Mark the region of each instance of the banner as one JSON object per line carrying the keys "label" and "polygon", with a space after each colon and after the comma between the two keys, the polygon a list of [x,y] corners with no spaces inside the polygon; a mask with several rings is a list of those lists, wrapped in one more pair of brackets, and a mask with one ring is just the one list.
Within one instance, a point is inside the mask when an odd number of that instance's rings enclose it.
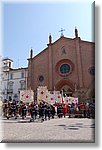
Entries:
{"label": "banner", "polygon": [[56,103],[55,102],[61,103],[62,101],[62,100],[61,96],[60,91],[48,91],[47,86],[39,86],[37,89],[37,99],[38,103],[41,101],[43,101],[52,105]]}
{"label": "banner", "polygon": [[26,102],[30,103],[28,102],[34,101],[34,92],[31,90],[21,90],[20,93],[20,101]]}
{"label": "banner", "polygon": [[55,93],[54,92],[55,102],[60,103],[62,103],[62,97],[59,91]]}
{"label": "banner", "polygon": [[43,101],[52,105],[55,104],[60,103],[67,104],[78,103],[78,98],[76,97],[77,98],[73,97],[62,97],[62,94],[61,96],[60,91],[48,91],[47,86],[39,86],[37,89],[37,101],[38,103],[42,101]]}
{"label": "banner", "polygon": [[78,103],[78,98],[76,97],[77,98],[73,97],[65,97],[64,100],[65,105],[66,104],[69,104],[76,103],[74,104]]}
{"label": "banner", "polygon": [[55,104],[55,95],[50,93],[49,96],[48,103],[52,105]]}
{"label": "banner", "polygon": [[75,105],[77,103],[78,105],[78,97],[75,97],[74,100]]}
{"label": "banner", "polygon": [[45,94],[45,99],[43,100],[47,103],[49,103],[50,96],[50,92],[47,90]]}
{"label": "banner", "polygon": [[48,91],[47,86],[39,86],[37,89],[37,102],[39,103],[41,101],[46,101],[47,100],[49,96],[49,92]]}
{"label": "banner", "polygon": [[62,98],[60,92],[61,91],[52,91],[50,92],[49,90],[49,95],[47,100],[49,104],[53,104],[52,105],[56,103],[61,103],[62,102]]}

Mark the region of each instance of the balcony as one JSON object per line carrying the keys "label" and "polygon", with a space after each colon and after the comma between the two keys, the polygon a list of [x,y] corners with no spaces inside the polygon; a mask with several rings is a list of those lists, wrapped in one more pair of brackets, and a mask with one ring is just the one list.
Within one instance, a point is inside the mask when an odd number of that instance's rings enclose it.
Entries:
{"label": "balcony", "polygon": [[7,89],[7,94],[13,94],[13,89]]}
{"label": "balcony", "polygon": [[25,90],[27,88],[18,88],[18,92],[19,94],[21,90]]}

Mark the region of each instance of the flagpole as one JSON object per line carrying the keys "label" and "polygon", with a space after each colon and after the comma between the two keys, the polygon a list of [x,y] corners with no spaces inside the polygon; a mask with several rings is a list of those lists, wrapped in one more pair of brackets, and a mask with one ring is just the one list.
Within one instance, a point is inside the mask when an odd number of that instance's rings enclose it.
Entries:
{"label": "flagpole", "polygon": [[55,99],[55,85],[54,87],[54,101]]}
{"label": "flagpole", "polygon": [[55,85],[54,87],[54,92],[55,90]]}
{"label": "flagpole", "polygon": [[61,93],[63,99],[63,88],[62,90],[62,95]]}
{"label": "flagpole", "polygon": [[61,92],[62,99],[62,103],[63,101],[63,90],[62,88],[62,94]]}

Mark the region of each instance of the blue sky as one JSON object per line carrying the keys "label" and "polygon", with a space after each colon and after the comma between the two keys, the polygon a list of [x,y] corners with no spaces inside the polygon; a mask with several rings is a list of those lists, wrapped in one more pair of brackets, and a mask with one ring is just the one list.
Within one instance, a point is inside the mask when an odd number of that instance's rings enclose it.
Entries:
{"label": "blue sky", "polygon": [[75,26],[76,26],[79,32],[79,36],[84,40],[89,41],[93,41],[92,32],[93,22],[92,20],[93,16],[92,5],[92,1],[87,2],[86,0],[86,3],[74,2],[70,3],[66,2],[58,3],[59,2],[53,3],[22,3],[6,3],[8,2],[3,3],[3,56],[11,58],[14,61],[13,66],[14,68],[21,67],[26,67],[27,65],[27,60],[29,57],[29,52],[31,48],[31,46],[34,51],[34,55],[38,54],[42,50],[47,47],[49,34],[51,33],[53,41],[57,40],[60,36],[60,34],[59,30],[63,28],[65,29],[64,34],[65,37],[74,38],[74,30]]}

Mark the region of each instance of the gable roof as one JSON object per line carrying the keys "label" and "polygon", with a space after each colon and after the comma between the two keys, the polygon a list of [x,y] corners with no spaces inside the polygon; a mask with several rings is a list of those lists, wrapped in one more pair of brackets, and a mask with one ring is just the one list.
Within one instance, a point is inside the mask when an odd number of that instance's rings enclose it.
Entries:
{"label": "gable roof", "polygon": [[[73,40],[77,39],[75,38],[68,38],[63,36],[61,37],[52,43],[51,44],[52,46],[58,42],[62,39]],[[36,55],[32,58],[34,59],[35,58],[46,51],[47,49],[48,51],[48,47],[47,47],[44,49]],[[93,42],[81,40],[82,42],[93,43],[95,42]],[[49,46],[49,44],[46,45]],[[30,60],[30,58],[27,59]]]}

